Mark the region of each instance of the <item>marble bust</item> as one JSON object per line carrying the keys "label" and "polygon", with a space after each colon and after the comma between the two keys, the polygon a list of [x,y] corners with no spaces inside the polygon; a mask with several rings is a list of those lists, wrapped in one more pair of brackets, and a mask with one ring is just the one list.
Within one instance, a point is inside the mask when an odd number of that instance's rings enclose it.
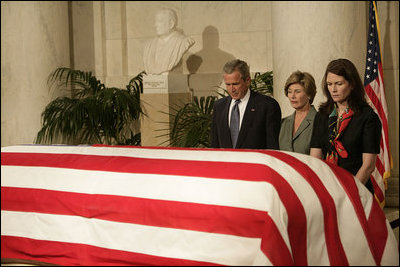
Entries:
{"label": "marble bust", "polygon": [[188,37],[176,30],[177,20],[177,16],[174,10],[170,9],[161,9],[156,13],[155,20],[155,27],[157,36],[146,43],[144,47],[143,57],[144,67],[147,74],[160,74],[167,73],[175,67],[181,60],[184,53],[194,44],[194,40],[192,38]]}

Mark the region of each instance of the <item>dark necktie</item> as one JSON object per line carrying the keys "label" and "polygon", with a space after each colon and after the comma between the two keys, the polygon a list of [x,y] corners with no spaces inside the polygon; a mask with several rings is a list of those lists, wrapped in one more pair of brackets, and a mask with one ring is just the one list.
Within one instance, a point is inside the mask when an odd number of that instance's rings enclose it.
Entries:
{"label": "dark necktie", "polygon": [[240,99],[237,99],[232,109],[230,123],[230,128],[232,143],[234,149],[236,146],[237,140],[239,133],[239,128],[240,118],[238,104],[240,103]]}

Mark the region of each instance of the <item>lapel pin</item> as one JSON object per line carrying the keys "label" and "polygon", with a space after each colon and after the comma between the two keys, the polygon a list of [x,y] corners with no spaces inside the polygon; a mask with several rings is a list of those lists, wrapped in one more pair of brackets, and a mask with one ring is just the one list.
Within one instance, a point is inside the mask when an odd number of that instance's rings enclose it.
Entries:
{"label": "lapel pin", "polygon": [[256,109],[252,108],[251,111],[254,112],[255,110]]}

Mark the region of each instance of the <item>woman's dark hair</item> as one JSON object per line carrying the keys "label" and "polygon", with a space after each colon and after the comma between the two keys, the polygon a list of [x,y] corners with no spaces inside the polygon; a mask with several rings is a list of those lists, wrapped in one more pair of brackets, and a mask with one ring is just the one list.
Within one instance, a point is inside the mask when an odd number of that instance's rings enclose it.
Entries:
{"label": "woman's dark hair", "polygon": [[319,112],[326,114],[330,114],[334,107],[334,102],[329,92],[326,80],[328,73],[332,73],[336,75],[344,77],[345,80],[348,81],[350,86],[352,87],[351,92],[348,98],[348,104],[351,109],[356,113],[360,111],[363,105],[367,104],[365,96],[365,90],[359,74],[354,64],[350,60],[341,58],[341,59],[332,60],[327,66],[324,76],[322,80],[322,87],[324,95],[327,97],[327,101],[322,103],[319,108]]}

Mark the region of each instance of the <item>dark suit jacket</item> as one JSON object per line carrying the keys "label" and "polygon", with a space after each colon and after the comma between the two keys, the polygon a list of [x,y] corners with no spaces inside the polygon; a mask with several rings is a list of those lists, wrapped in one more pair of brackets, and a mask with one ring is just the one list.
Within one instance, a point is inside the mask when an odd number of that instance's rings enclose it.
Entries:
{"label": "dark suit jacket", "polygon": [[[236,148],[249,149],[279,149],[279,136],[281,117],[281,110],[277,101],[271,97],[252,91],[250,91],[250,97],[246,107],[239,134]],[[212,129],[211,132],[211,148],[232,148],[232,144],[228,120],[229,109],[232,98],[228,96],[214,102]]]}

